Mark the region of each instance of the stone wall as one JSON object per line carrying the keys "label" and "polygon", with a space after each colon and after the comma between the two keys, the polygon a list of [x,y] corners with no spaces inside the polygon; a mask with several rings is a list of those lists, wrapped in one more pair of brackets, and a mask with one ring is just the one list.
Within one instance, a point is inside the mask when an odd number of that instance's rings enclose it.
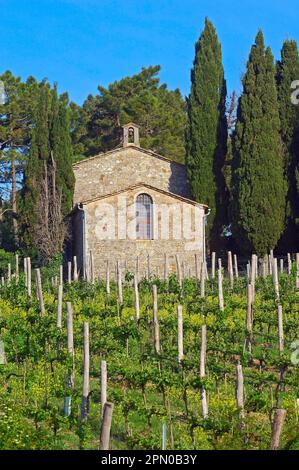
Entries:
{"label": "stone wall", "polygon": [[[178,254],[186,275],[195,275],[195,253],[201,259],[203,248],[203,219],[204,212],[203,208],[145,187],[139,187],[124,192],[120,194],[103,198],[99,200],[84,204],[86,241],[85,248],[85,262],[88,266],[89,252],[93,253],[96,276],[104,276],[108,259],[112,276],[117,260],[121,262],[123,270],[134,272],[136,268],[136,261],[138,257],[140,275],[144,275],[148,268],[148,257],[150,261],[151,274],[164,275],[164,255],[168,254],[170,271],[176,271],[176,262],[175,255]],[[136,240],[135,227],[135,199],[139,193],[147,193],[153,198],[154,226],[154,240]],[[109,219],[104,213],[108,210],[113,213],[113,218]],[[80,247],[78,239],[74,246]],[[169,235],[165,231],[166,226],[169,230]]]}
{"label": "stone wall", "polygon": [[145,183],[187,198],[191,197],[189,184],[188,184],[185,166],[165,159],[154,156],[150,151],[146,151],[135,147],[128,147],[115,150],[99,156],[90,158],[74,165],[74,171],[76,180],[74,196],[74,204],[92,199],[99,196],[112,193],[129,187],[140,182]]}

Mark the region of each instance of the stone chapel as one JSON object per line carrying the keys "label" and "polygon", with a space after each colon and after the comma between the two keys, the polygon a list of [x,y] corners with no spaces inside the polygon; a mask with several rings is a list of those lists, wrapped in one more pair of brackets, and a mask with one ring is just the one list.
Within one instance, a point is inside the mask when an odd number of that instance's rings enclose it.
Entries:
{"label": "stone chapel", "polygon": [[96,276],[104,276],[108,264],[112,273],[118,261],[123,271],[137,272],[140,277],[153,275],[166,276],[172,271],[179,269],[186,275],[196,275],[205,252],[205,240],[204,231],[207,207],[192,200],[185,165],[173,161],[150,150],[140,148],[139,128],[135,123],[129,123],[123,127],[123,136],[121,145],[113,150],[85,159],[74,164],[75,184],[73,207],[70,215],[72,227],[71,252],[67,257],[76,256],[78,269],[80,276],[89,278],[91,269]]}

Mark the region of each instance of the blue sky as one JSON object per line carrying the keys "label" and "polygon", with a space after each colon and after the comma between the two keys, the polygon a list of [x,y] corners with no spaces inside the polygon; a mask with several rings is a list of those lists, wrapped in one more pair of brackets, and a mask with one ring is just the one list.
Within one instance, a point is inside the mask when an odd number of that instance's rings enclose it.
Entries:
{"label": "blue sky", "polygon": [[222,45],[224,66],[229,90],[241,90],[240,80],[245,68],[250,47],[259,28],[263,29],[266,41],[278,59],[283,40],[287,38],[299,40],[298,11],[298,0],[160,0],[0,0],[1,16],[0,43],[0,71],[9,70],[25,79],[30,74],[39,79],[46,78],[51,82],[58,82],[60,92],[68,90],[71,100],[82,103],[89,93],[96,94],[98,84],[106,86],[113,81],[138,72],[142,66],[161,64],[161,80],[167,83],[170,89],[179,88],[185,96],[189,91],[191,67],[194,55],[194,44],[202,29],[205,16],[209,17],[215,25]]}

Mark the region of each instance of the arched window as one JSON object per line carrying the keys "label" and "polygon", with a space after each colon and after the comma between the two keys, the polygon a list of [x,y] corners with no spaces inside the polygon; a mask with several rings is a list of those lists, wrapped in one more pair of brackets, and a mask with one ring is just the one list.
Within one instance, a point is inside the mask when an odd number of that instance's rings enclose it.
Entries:
{"label": "arched window", "polygon": [[151,197],[147,194],[138,194],[136,201],[136,238],[138,239],[149,240],[153,238],[153,201]]}

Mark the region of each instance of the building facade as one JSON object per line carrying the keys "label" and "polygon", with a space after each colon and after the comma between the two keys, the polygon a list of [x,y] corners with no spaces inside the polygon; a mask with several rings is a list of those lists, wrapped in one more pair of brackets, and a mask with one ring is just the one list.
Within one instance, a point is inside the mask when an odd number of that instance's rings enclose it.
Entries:
{"label": "building facade", "polygon": [[207,207],[192,200],[185,166],[170,160],[151,151],[141,148],[139,142],[139,127],[132,123],[123,127],[123,141],[121,146],[111,151],[80,161],[74,165],[75,180],[74,205],[71,215],[72,225],[72,256],[77,256],[77,264],[80,275],[88,278],[92,269],[96,276],[104,276],[108,265],[112,274],[117,261],[124,271],[138,272],[139,276],[159,275],[163,276],[180,268],[183,275],[196,275],[204,255],[204,226]]}

